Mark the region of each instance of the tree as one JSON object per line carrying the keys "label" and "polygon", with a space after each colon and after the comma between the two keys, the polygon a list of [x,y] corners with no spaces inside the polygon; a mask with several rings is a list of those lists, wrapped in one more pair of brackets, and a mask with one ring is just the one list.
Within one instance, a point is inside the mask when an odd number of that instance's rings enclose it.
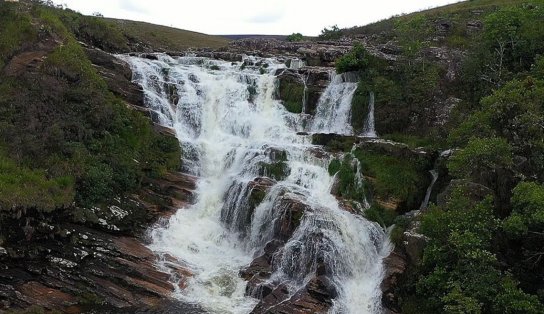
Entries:
{"label": "tree", "polygon": [[428,38],[432,33],[433,29],[429,24],[426,17],[423,15],[417,15],[413,17],[408,17],[397,20],[395,27],[395,32],[399,41],[403,48],[404,54],[407,58],[410,65],[423,48],[428,45]]}
{"label": "tree", "polygon": [[458,177],[467,178],[483,184],[489,183],[487,182],[482,182],[482,177],[486,177],[490,174],[495,174],[498,169],[507,169],[511,167],[513,163],[512,157],[512,149],[508,142],[502,138],[493,137],[491,138],[471,138],[465,148],[455,153],[451,158],[448,164],[448,168],[452,174]]}
{"label": "tree", "polygon": [[334,25],[329,28],[326,27],[322,30],[320,35],[319,36],[320,39],[331,40],[337,39],[341,38],[342,34],[342,32],[337,25]]}

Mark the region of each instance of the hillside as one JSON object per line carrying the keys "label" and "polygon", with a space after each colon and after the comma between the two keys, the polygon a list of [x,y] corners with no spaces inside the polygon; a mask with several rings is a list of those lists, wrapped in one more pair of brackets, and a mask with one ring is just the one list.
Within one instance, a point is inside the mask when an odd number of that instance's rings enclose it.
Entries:
{"label": "hillside", "polygon": [[184,30],[142,22],[108,18],[107,21],[116,25],[130,42],[139,43],[145,47],[152,47],[153,50],[172,51],[178,51],[190,48],[217,48],[222,47],[228,44],[229,39],[218,36],[212,36],[201,33]]}

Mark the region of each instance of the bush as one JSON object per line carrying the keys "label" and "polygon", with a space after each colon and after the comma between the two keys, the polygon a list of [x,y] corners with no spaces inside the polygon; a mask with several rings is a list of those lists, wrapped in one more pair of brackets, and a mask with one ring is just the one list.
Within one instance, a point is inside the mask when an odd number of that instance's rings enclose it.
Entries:
{"label": "bush", "polygon": [[[514,188],[512,198],[512,212],[503,222],[503,228],[510,237],[514,239],[518,239],[524,237],[531,238],[536,237],[534,244],[540,243],[544,243],[544,186],[534,182],[521,182]],[[535,245],[532,249],[526,248],[523,254],[528,255],[534,254],[538,255],[540,250],[544,250],[544,245],[536,245],[541,248],[535,250]]]}
{"label": "bush", "polygon": [[464,149],[455,153],[450,159],[448,164],[448,168],[451,174],[458,177],[471,179],[477,182],[485,183],[480,180],[481,175],[487,173],[494,173],[499,169],[510,169],[513,163],[512,154],[512,148],[504,138],[471,138]]}
{"label": "bush", "polygon": [[361,44],[356,44],[350,52],[339,58],[335,61],[336,71],[340,73],[352,71],[359,71],[364,70],[368,67],[370,63],[370,59],[373,58],[365,49]]}
{"label": "bush", "polygon": [[355,153],[361,163],[362,171],[365,175],[373,178],[370,184],[374,198],[378,198],[384,200],[391,198],[399,201],[401,208],[398,210],[407,210],[418,209],[422,193],[426,188],[428,184],[428,178],[426,174],[425,168],[413,161],[373,152],[357,150]]}
{"label": "bush", "polygon": [[300,33],[294,33],[290,35],[289,34],[286,38],[286,41],[291,42],[297,42],[302,41],[304,40],[304,36]]}
{"label": "bush", "polygon": [[[135,191],[144,176],[162,176],[166,171],[180,169],[180,147],[176,138],[168,138],[153,131],[151,122],[140,113],[129,109],[109,92],[105,83],[98,74],[74,36],[64,25],[58,17],[79,16],[75,13],[34,5],[28,10],[16,10],[19,15],[8,22],[0,18],[0,24],[17,22],[17,28],[4,24],[11,33],[6,37],[3,27],[0,32],[0,51],[6,51],[6,57],[18,48],[8,47],[13,44],[21,44],[19,40],[4,42],[1,38],[27,38],[26,31],[38,26],[45,32],[40,35],[64,41],[47,56],[41,67],[31,71],[26,71],[15,77],[3,77],[0,83],[0,148],[3,171],[0,177],[1,208],[26,207],[46,211],[74,205],[91,206],[108,200],[113,196]],[[4,11],[8,6],[0,5],[0,14],[12,14]]]}
{"label": "bush", "polygon": [[320,35],[319,36],[320,39],[327,40],[333,40],[338,39],[342,37],[342,32],[338,27],[337,25],[334,25],[329,28],[326,27],[322,30]]}

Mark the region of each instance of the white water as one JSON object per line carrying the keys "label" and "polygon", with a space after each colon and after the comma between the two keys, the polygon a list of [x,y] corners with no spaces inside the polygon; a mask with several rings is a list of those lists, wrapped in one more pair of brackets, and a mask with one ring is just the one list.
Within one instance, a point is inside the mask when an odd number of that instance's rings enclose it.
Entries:
{"label": "white water", "polygon": [[427,189],[425,197],[419,209],[422,210],[427,209],[432,191],[432,190],[438,178],[438,172],[434,169],[429,171],[432,177],[432,179],[430,184]]}
{"label": "white water", "polygon": [[[339,294],[331,313],[381,313],[381,294],[379,286],[383,275],[382,259],[390,250],[388,241],[382,229],[375,224],[341,209],[335,197],[329,191],[334,179],[327,172],[328,161],[313,156],[309,137],[296,135],[301,129],[300,116],[288,113],[278,101],[273,99],[276,78],[270,73],[283,66],[272,60],[266,60],[269,72],[261,75],[259,69],[250,67],[240,69],[241,64],[191,57],[172,58],[161,54],[158,61],[123,56],[132,66],[135,81],[144,88],[147,105],[158,114],[159,123],[174,128],[183,147],[185,171],[201,176],[196,191],[198,198],[193,206],[179,210],[166,225],[152,231],[153,242],[151,247],[155,252],[171,254],[194,272],[186,288],[177,292],[177,297],[186,302],[198,303],[211,313],[249,313],[258,301],[245,295],[245,283],[237,273],[263,251],[264,245],[276,235],[277,223],[286,211],[284,199],[295,199],[307,206],[299,226],[285,245],[283,254],[273,261],[274,273],[269,281],[274,284],[285,283],[292,294],[304,286],[316,271],[318,261],[322,262]],[[273,186],[254,213],[248,212],[249,182],[258,177],[259,164],[273,160],[275,150],[286,151],[290,173],[287,178]],[[322,124],[314,124],[313,130],[343,133],[351,132],[347,118],[346,104],[350,104],[356,85],[339,84],[336,77],[322,100],[337,106],[338,113]],[[180,101],[175,105],[169,101],[166,87],[175,85]],[[333,128],[333,121],[344,121],[340,129]],[[211,65],[219,66],[220,70],[212,70]]]}
{"label": "white water", "polygon": [[311,132],[330,133],[349,135],[353,134],[353,129],[350,122],[351,118],[351,105],[353,97],[357,88],[357,83],[353,82],[345,82],[343,75],[333,73],[332,78],[330,83],[323,93],[318,102],[315,116],[310,129]]}
{"label": "white water", "polygon": [[365,122],[363,130],[363,137],[376,138],[378,137],[376,132],[375,129],[374,110],[375,102],[375,96],[374,92],[370,92],[369,97],[369,111],[366,119]]}

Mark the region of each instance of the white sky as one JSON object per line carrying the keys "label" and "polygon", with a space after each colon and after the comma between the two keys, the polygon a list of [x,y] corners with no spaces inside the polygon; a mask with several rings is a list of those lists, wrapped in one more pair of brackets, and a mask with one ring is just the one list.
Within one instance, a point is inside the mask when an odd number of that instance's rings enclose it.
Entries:
{"label": "white sky", "polygon": [[355,0],[334,0],[330,1],[302,0],[161,0],[53,0],[58,4],[65,4],[70,8],[85,14],[99,12],[107,17],[111,17],[142,21],[211,34],[290,34],[296,32],[309,36],[319,35],[323,28],[337,24],[341,28],[363,25],[399,14],[412,12],[456,2],[461,0],[379,0],[375,1]]}

